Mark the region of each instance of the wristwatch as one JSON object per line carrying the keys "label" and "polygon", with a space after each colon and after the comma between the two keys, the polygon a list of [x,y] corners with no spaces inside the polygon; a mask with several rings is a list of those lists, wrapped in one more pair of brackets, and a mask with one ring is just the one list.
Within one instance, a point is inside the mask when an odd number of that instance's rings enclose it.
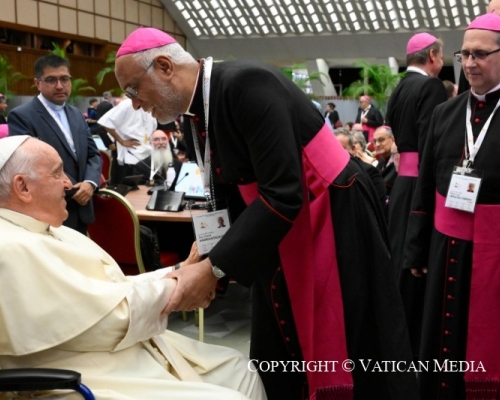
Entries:
{"label": "wristwatch", "polygon": [[212,272],[215,277],[219,278],[219,279],[224,277],[226,274],[220,269],[216,266],[212,266]]}

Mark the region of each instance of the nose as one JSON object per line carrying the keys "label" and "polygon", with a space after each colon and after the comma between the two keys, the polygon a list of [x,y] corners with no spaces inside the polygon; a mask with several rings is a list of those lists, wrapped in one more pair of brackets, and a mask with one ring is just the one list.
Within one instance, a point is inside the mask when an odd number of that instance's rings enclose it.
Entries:
{"label": "nose", "polygon": [[139,110],[137,109],[141,108],[141,102],[137,97],[133,97],[132,99],[131,97],[132,103],[134,110]]}
{"label": "nose", "polygon": [[63,177],[62,178],[65,191],[71,189],[73,185],[69,179],[66,174],[63,173]]}

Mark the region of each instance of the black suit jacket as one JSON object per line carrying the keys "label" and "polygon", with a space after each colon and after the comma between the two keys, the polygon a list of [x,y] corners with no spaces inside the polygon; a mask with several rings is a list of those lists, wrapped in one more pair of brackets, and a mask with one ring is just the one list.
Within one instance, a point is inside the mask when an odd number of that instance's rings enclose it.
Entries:
{"label": "black suit jacket", "polygon": [[[376,128],[383,125],[384,120],[379,110],[372,105],[371,106],[366,115],[367,121],[366,125]],[[361,115],[362,111],[359,107],[355,121],[355,123],[361,123]]]}
{"label": "black suit jacket", "polygon": [[[36,96],[29,102],[13,109],[9,114],[9,136],[20,135],[29,135],[40,139],[54,147],[63,161],[65,173],[73,184],[87,180],[99,185],[101,173],[102,159],[83,115],[77,108],[68,105],[64,107],[71,130],[76,151],[76,156],[72,151],[62,131],[57,123]],[[68,219],[63,223],[67,226],[74,228],[80,223],[87,224],[92,223],[94,219],[92,200],[83,207],[70,198],[67,198]]]}

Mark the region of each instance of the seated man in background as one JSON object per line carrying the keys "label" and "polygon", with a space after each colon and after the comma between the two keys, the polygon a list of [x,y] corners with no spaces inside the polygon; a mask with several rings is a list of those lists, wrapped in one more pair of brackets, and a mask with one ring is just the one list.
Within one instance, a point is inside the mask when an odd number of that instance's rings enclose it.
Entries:
{"label": "seated man in background", "polygon": [[175,173],[175,177],[170,187],[174,188],[182,163],[174,155],[169,143],[169,139],[166,133],[162,130],[155,130],[149,139],[149,143],[151,147],[151,154],[142,161],[135,164],[134,171],[134,175],[143,175],[142,184],[146,183],[150,184],[161,185],[167,180],[167,172],[170,165],[174,167]]}
{"label": "seated man in background", "polygon": [[[0,155],[0,281],[9,282],[0,292],[0,369],[29,367],[74,369],[82,373],[82,379],[92,390],[97,398],[158,399],[267,399],[257,372],[243,355],[232,349],[204,344],[166,330],[168,316],[163,312],[176,285],[176,280],[164,278],[169,268],[126,278],[114,260],[90,239],[71,229],[61,225],[67,216],[65,190],[73,186],[63,171],[63,163],[56,151],[44,142],[25,136],[1,138]],[[200,304],[193,304],[192,308],[208,306],[214,295],[211,291]],[[195,251],[185,263],[196,262],[199,257]],[[63,394],[49,398],[68,398]]]}

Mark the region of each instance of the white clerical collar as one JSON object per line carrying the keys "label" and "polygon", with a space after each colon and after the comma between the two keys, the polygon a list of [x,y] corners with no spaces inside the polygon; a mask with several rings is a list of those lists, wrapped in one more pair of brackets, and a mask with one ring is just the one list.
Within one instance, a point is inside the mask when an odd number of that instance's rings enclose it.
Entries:
{"label": "white clerical collar", "polygon": [[407,72],[413,72],[421,74],[427,76],[429,76],[427,72],[420,68],[414,66],[411,66],[407,67]]}
{"label": "white clerical collar", "polygon": [[471,94],[476,97],[478,101],[482,101],[482,102],[486,101],[486,95],[493,92],[500,90],[500,82],[499,84],[490,90],[486,93],[482,95],[476,94],[472,88],[471,89]]}
{"label": "white clerical collar", "polygon": [[54,111],[59,111],[63,109],[65,105],[65,103],[62,105],[57,105],[47,100],[41,93],[37,96],[38,98],[46,108],[49,108],[53,110]]}
{"label": "white clerical collar", "polygon": [[192,116],[195,115],[190,112],[190,109],[194,100],[195,95],[197,86],[198,84],[199,78],[201,74],[202,70],[202,64],[200,60],[199,65],[199,71],[197,75],[196,79],[192,93],[192,96],[190,102],[186,111],[184,114],[190,116]]}
{"label": "white clerical collar", "polygon": [[50,225],[33,217],[5,208],[0,208],[0,218],[5,220],[15,225],[33,232],[38,233],[49,233]]}

